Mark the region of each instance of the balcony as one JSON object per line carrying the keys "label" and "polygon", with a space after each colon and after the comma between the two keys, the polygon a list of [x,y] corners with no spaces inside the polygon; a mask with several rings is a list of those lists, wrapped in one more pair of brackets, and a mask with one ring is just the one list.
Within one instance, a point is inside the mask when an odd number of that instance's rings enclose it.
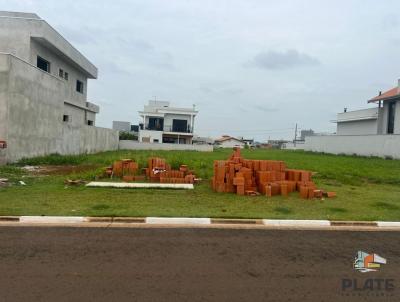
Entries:
{"label": "balcony", "polygon": [[186,127],[182,127],[166,126],[162,127],[158,125],[154,125],[150,126],[148,123],[142,130],[159,131],[167,132],[172,133],[188,133],[192,134],[193,132],[193,131],[189,125]]}
{"label": "balcony", "polygon": [[375,108],[371,108],[359,110],[351,111],[340,113],[337,114],[337,120],[333,121],[334,122],[339,123],[344,122],[348,122],[364,120],[369,120],[378,119],[379,115],[379,110],[381,109],[377,107]]}

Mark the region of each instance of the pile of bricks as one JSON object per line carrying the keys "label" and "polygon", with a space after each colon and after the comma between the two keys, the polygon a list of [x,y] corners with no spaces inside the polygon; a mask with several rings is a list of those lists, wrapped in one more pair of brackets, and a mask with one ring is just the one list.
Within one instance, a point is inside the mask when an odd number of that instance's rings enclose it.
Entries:
{"label": "pile of bricks", "polygon": [[147,177],[151,182],[170,183],[186,183],[193,184],[195,181],[195,177],[194,172],[188,169],[187,165],[180,165],[179,170],[172,170],[170,166],[166,163],[165,159],[154,157],[156,158],[148,158],[148,168],[145,168],[144,171]]}
{"label": "pile of bricks", "polygon": [[285,196],[297,190],[302,198],[313,198],[332,197],[336,196],[335,192],[327,192],[317,189],[312,179],[312,172],[303,170],[287,169],[284,161],[264,160],[250,160],[241,158],[240,148],[235,148],[231,157],[227,160],[222,160],[214,161],[214,175],[212,179],[212,187],[215,192],[231,192],[240,195],[264,195],[268,196],[281,195]]}
{"label": "pile of bricks", "polygon": [[148,159],[148,167],[139,171],[139,165],[133,160],[129,159],[125,159],[114,162],[111,167],[106,168],[106,174],[110,177],[117,177],[122,178],[122,180],[126,182],[135,181],[143,181],[148,180],[152,182],[167,183],[186,183],[193,184],[195,181],[195,176],[194,171],[188,169],[187,165],[181,165],[179,170],[173,170],[170,165],[166,163],[165,159],[156,157]]}

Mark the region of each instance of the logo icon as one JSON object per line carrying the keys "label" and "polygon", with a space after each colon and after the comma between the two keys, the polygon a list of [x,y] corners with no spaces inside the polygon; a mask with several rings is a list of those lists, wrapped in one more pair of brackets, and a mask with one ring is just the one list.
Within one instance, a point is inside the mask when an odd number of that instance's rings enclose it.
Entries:
{"label": "logo icon", "polygon": [[386,264],[387,260],[384,258],[376,254],[369,254],[365,252],[361,251],[358,251],[357,255],[355,258],[353,266],[355,270],[357,270],[363,273],[374,271],[378,271],[380,269],[381,265],[382,264]]}

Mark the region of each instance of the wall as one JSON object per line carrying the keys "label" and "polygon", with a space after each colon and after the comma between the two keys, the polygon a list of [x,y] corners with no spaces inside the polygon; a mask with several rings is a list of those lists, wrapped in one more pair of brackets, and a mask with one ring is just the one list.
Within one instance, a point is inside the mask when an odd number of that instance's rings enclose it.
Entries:
{"label": "wall", "polygon": [[143,130],[140,130],[139,133],[139,141],[142,142],[143,138],[146,137],[150,137],[150,142],[153,143],[155,139],[158,140],[159,143],[162,143],[162,138],[163,132],[161,131]]}
{"label": "wall", "polygon": [[306,137],[305,150],[308,151],[329,153],[336,154],[344,154],[351,155],[355,154],[365,156],[391,157],[393,158],[400,159],[400,135],[349,135],[345,136],[335,135],[329,136],[318,136]]}
{"label": "wall", "polygon": [[228,148],[239,147],[244,148],[245,143],[234,140],[226,140],[217,145],[219,146],[217,147],[224,148]]}
{"label": "wall", "polygon": [[111,129],[89,126],[83,126],[75,127],[67,124],[62,126],[62,144],[59,149],[57,153],[62,154],[74,154],[95,153],[105,151],[118,150],[119,136],[118,132]]}
{"label": "wall", "polygon": [[337,135],[363,135],[378,134],[378,120],[376,119],[373,119],[369,120],[360,120],[356,121],[338,122],[337,125]]}
{"label": "wall", "polygon": [[0,115],[6,115],[6,119],[0,119],[0,126],[5,126],[2,131],[6,131],[5,135],[8,146],[4,155],[2,150],[3,157],[2,161],[13,162],[25,157],[32,157],[54,153],[67,154],[74,154],[118,149],[118,132],[113,130],[81,125],[66,124],[62,120],[64,109],[64,100],[61,91],[64,84],[62,80],[10,55],[0,54]]}
{"label": "wall", "polygon": [[195,151],[212,152],[213,150],[213,146],[209,145],[199,145],[179,144],[169,144],[165,143],[161,144],[153,143],[155,144],[149,143],[143,143],[127,140],[121,140],[119,143],[119,149],[126,150],[188,150]]}

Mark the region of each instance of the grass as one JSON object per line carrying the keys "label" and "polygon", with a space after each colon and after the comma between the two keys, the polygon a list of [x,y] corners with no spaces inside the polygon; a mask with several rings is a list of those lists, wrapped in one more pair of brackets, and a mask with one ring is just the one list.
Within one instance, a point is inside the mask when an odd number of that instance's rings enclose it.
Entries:
{"label": "grass", "polygon": [[[200,217],[257,218],[304,219],[358,220],[400,220],[400,161],[375,158],[330,155],[296,151],[270,150],[246,150],[242,152],[245,158],[258,159],[271,159],[284,160],[290,168],[308,169],[317,172],[314,179],[319,187],[337,192],[338,198],[321,200],[302,200],[295,192],[288,197],[277,196],[269,199],[264,196],[252,197],[215,193],[210,189],[208,180],[212,175],[213,160],[227,158],[232,150],[218,150],[212,153],[206,153],[187,151],[123,151],[107,152],[91,155],[67,156],[54,155],[24,160],[13,166],[0,167],[0,178],[7,177],[16,185],[0,189],[0,215],[66,215],[109,216],[175,216]],[[82,178],[91,181],[106,166],[118,158],[133,158],[145,167],[148,156],[157,156],[166,158],[169,163],[176,167],[182,162],[194,169],[199,177],[203,178],[203,182],[191,191],[137,189],[133,190],[77,187],[65,187],[63,183],[65,178]],[[72,165],[77,166],[65,175],[37,176],[28,174],[19,169],[23,165]],[[23,180],[28,186],[19,186],[17,180]]]}

